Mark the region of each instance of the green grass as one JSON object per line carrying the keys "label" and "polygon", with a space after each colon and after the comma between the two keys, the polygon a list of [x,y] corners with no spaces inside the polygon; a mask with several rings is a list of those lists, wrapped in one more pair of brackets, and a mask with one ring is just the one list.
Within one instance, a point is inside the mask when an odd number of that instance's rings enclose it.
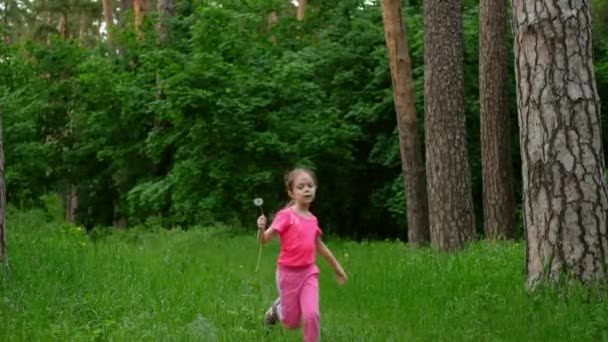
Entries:
{"label": "green grass", "polygon": [[[258,247],[252,234],[238,234],[226,229],[193,229],[189,231],[143,230],[117,231],[109,236],[93,239],[75,227],[61,223],[42,211],[22,213],[12,211],[9,216],[9,246],[11,273],[0,275],[0,341],[45,340],[288,341],[301,341],[300,331],[288,331],[280,327],[264,328],[261,323],[264,310],[277,297],[273,272],[279,245],[275,242],[263,250],[261,272],[254,273]],[[475,243],[464,251],[451,256],[427,250],[412,250],[398,242],[359,243],[331,240],[327,244],[344,265],[351,279],[345,286],[339,286],[324,261],[318,260],[321,267],[321,315],[323,341],[503,341],[608,340],[608,306],[598,297],[576,288],[560,293],[545,290],[529,295],[524,286],[524,246],[516,243]]]}

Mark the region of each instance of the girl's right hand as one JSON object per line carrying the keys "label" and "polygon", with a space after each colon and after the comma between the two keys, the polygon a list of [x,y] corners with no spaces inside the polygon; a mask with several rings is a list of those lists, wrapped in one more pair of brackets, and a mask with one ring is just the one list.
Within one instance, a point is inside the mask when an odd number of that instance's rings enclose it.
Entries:
{"label": "girl's right hand", "polygon": [[267,222],[267,218],[263,215],[262,215],[258,217],[257,221],[257,225],[259,230],[263,230],[266,228]]}

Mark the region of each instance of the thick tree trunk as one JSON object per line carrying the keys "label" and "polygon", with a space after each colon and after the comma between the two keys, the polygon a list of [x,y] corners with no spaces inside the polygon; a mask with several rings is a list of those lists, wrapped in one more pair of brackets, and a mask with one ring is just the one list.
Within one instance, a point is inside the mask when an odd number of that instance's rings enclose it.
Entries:
{"label": "thick tree trunk", "polygon": [[512,141],[511,135],[507,93],[507,15],[506,0],[480,0],[480,53],[479,57],[480,69],[480,105],[482,157],[483,195],[484,225],[486,237],[490,239],[516,238],[517,234],[515,215],[515,198],[512,179],[514,175],[513,170],[511,152]]}
{"label": "thick tree trunk", "polygon": [[2,126],[3,114],[1,107],[0,110],[0,266],[4,265],[8,265],[8,245],[7,236],[6,213],[6,191],[4,179],[4,160],[3,137],[3,124]]}
{"label": "thick tree trunk", "polygon": [[102,0],[103,11],[104,19],[106,25],[106,29],[108,42],[111,46],[112,40],[113,17],[113,1],[111,0]]}
{"label": "thick tree trunk", "polygon": [[383,15],[386,43],[389,56],[399,137],[402,166],[404,174],[404,185],[406,193],[408,229],[408,240],[411,245],[417,247],[429,242],[428,210],[425,169],[422,154],[422,147],[420,143],[418,121],[414,104],[414,92],[410,58],[407,43],[407,38],[402,19],[401,5],[400,0],[383,0]]}
{"label": "thick tree trunk", "polygon": [[425,32],[425,122],[426,166],[429,202],[429,219],[432,247],[448,251],[464,248],[465,242],[475,237],[475,225],[470,174],[468,160],[464,105],[463,49],[462,8],[461,0],[429,0],[424,2]]}
{"label": "thick tree trunk", "polygon": [[527,284],[531,288],[548,279],[556,282],[562,275],[586,281],[606,278],[606,266],[608,246],[606,231],[608,207],[600,125],[600,105],[595,80],[592,61],[591,26],[589,4],[587,0],[574,0],[567,2],[555,0],[533,1],[513,0],[513,22],[515,61],[523,179],[523,195],[527,244]]}
{"label": "thick tree trunk", "polygon": [[306,12],[307,2],[307,0],[298,0],[298,1],[297,20],[301,20],[300,21],[304,20]]}

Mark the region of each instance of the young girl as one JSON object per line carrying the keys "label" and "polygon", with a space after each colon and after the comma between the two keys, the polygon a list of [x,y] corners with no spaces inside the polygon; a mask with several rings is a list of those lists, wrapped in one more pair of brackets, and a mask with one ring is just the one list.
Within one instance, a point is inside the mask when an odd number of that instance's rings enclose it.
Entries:
{"label": "young girl", "polygon": [[305,169],[299,168],[290,172],[285,179],[287,192],[292,201],[288,206],[278,212],[270,227],[264,231],[268,220],[263,215],[258,218],[258,235],[262,243],[266,243],[278,235],[280,239],[280,251],[276,275],[279,292],[279,297],[266,313],[264,321],[268,324],[275,324],[278,319],[288,328],[295,329],[303,322],[304,342],[318,342],[320,337],[319,314],[319,289],[318,280],[319,270],[315,263],[315,251],[323,256],[335,271],[338,283],[343,284],[347,280],[347,276],[339,263],[321,239],[322,232],[318,225],[317,219],[309,210],[311,204],[314,200],[317,186],[312,171]]}

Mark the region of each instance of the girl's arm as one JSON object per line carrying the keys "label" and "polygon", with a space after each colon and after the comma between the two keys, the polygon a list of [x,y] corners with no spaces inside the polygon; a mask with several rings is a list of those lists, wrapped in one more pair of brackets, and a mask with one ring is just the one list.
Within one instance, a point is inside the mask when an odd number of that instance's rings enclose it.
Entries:
{"label": "girl's arm", "polygon": [[259,216],[257,222],[258,228],[258,232],[257,236],[259,241],[263,244],[265,244],[269,242],[274,237],[278,234],[276,230],[274,230],[272,226],[267,229],[265,229],[267,222],[267,218],[263,215]]}
{"label": "girl's arm", "polygon": [[322,237],[317,237],[316,243],[316,247],[319,254],[323,256],[329,264],[334,270],[337,276],[340,283],[344,283],[347,279],[347,276],[342,267],[338,261],[334,256],[330,250],[324,243],[321,238]]}
{"label": "girl's arm", "polygon": [[275,230],[271,227],[269,227],[269,228],[265,230],[259,229],[258,232],[258,238],[261,243],[264,244],[268,243],[270,241],[278,234],[276,230]]}

